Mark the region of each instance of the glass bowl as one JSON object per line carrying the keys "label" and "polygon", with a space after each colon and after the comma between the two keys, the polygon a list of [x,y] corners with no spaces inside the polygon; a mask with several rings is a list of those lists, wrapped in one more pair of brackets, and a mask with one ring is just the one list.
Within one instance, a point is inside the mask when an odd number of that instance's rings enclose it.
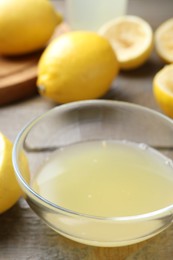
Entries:
{"label": "glass bowl", "polygon": [[[168,161],[172,170],[172,160],[173,155],[172,151],[173,143],[173,124],[172,120],[157,112],[141,106],[124,102],[103,100],[91,100],[75,102],[55,107],[43,115],[30,122],[19,134],[15,142],[13,152],[13,163],[18,181],[26,196],[26,200],[35,213],[50,227],[62,235],[71,239],[85,244],[99,246],[123,246],[139,242],[149,238],[157,234],[166,228],[172,223],[173,217],[173,203],[149,212],[134,215],[110,216],[100,216],[87,214],[84,212],[77,212],[57,204],[53,203],[46,198],[38,194],[32,187],[32,182],[41,166],[50,156],[63,147],[68,147],[74,144],[84,142],[110,140],[123,142],[127,140],[138,144],[142,147],[148,146],[153,148],[162,153],[165,158],[169,157]],[[28,159],[31,176],[30,184],[25,180],[23,171],[20,160],[20,151],[24,151]],[[166,190],[162,190],[158,202],[164,195]],[[173,178],[173,170],[172,175],[169,179]],[[121,203],[121,196],[118,201]],[[113,196],[111,201],[114,202]],[[146,195],[148,191],[146,188]],[[129,180],[131,179],[129,174]],[[127,205],[122,206],[127,207]]]}

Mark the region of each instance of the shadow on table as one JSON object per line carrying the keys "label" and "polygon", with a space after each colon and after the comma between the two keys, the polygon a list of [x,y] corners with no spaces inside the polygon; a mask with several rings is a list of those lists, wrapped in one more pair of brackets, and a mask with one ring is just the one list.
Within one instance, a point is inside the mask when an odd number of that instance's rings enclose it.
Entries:
{"label": "shadow on table", "polygon": [[22,227],[23,226],[25,222],[23,217],[22,210],[17,203],[14,206],[5,212],[1,214],[0,215],[0,243],[10,240],[11,240],[12,237],[15,237],[18,232],[18,229]]}
{"label": "shadow on table", "polygon": [[113,82],[111,87],[107,93],[101,98],[104,99],[122,101],[134,103],[150,107],[150,108],[155,108],[153,109],[159,110],[152,92],[153,83],[153,79],[157,72],[165,65],[156,55],[152,55],[152,57],[144,64],[140,67],[136,69],[127,71],[120,71],[119,75],[116,78]]}
{"label": "shadow on table", "polygon": [[148,60],[141,66],[135,69],[123,71],[123,69],[121,72],[122,76],[129,78],[134,78],[138,79],[139,78],[144,79],[150,77],[152,78],[157,72],[165,66],[165,63],[161,61],[155,53],[154,53],[149,60]]}

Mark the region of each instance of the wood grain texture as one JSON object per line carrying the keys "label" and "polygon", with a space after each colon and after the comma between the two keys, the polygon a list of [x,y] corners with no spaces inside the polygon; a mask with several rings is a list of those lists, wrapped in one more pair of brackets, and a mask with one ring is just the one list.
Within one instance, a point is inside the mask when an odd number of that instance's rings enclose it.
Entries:
{"label": "wood grain texture", "polygon": [[3,105],[8,104],[11,102],[17,101],[23,98],[26,98],[31,96],[36,93],[36,84],[37,66],[38,60],[40,56],[40,53],[34,53],[36,54],[20,57],[10,58],[0,57],[0,69],[1,67],[0,74],[0,105]]}
{"label": "wood grain texture", "polygon": [[[28,206],[22,198],[15,206],[5,213],[0,216],[0,260],[55,260],[133,260],[173,260],[173,225],[163,232],[150,240],[131,246],[115,248],[104,248],[92,247],[73,242],[57,234],[43,223],[33,212]],[[146,64],[140,68],[130,72],[121,72],[117,79],[113,82],[112,87],[104,98],[108,99],[125,101],[139,104],[159,111],[159,109],[153,97],[152,90],[152,81],[153,77],[158,70],[164,66],[153,50],[153,54]],[[20,130],[27,122],[51,108],[55,106],[55,104],[39,96],[38,96],[13,104],[0,108],[0,130],[4,133],[13,141]],[[143,16],[156,28],[162,21],[167,19],[172,15],[173,5],[173,0],[129,0],[129,13]],[[63,1],[54,1],[55,5],[63,7]]]}

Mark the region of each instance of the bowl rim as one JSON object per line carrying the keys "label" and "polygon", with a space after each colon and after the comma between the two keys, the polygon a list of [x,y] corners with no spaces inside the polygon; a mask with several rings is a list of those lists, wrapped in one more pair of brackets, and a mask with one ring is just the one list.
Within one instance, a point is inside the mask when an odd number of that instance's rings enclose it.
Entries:
{"label": "bowl rim", "polygon": [[79,107],[93,104],[104,105],[119,106],[128,107],[150,113],[161,118],[169,123],[173,126],[173,120],[157,111],[147,107],[140,105],[128,102],[123,101],[109,100],[101,99],[99,100],[85,100],[72,102],[56,106],[43,113],[39,116],[36,117],[27,123],[19,132],[14,142],[12,154],[12,160],[15,174],[17,179],[19,183],[26,192],[26,193],[32,195],[30,196],[47,206],[53,210],[61,213],[85,218],[95,220],[119,222],[127,222],[142,221],[149,220],[158,219],[164,215],[173,215],[173,204],[170,205],[157,210],[141,214],[126,216],[120,216],[116,217],[112,216],[108,217],[98,216],[82,213],[65,208],[54,203],[46,199],[42,196],[35,192],[25,180],[22,176],[22,174],[18,166],[18,152],[19,148],[27,136],[27,135],[34,125],[41,120],[45,118],[55,111],[57,110],[62,111],[66,109],[75,108]]}

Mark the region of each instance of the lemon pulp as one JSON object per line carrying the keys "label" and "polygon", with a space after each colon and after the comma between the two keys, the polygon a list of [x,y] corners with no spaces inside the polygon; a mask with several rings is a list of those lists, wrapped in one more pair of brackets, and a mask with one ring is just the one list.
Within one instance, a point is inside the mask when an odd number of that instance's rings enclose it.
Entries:
{"label": "lemon pulp", "polygon": [[170,64],[161,69],[155,76],[153,80],[153,93],[156,100],[159,106],[165,114],[173,118],[173,76],[172,78],[173,72],[173,64]]}
{"label": "lemon pulp", "polygon": [[117,56],[121,69],[133,69],[138,67],[144,63],[149,57],[151,53],[153,46],[153,34],[151,26],[147,22],[141,18],[136,16],[126,15],[127,16],[122,16],[115,19],[107,23],[101,27],[97,32],[102,35],[109,40]]}

